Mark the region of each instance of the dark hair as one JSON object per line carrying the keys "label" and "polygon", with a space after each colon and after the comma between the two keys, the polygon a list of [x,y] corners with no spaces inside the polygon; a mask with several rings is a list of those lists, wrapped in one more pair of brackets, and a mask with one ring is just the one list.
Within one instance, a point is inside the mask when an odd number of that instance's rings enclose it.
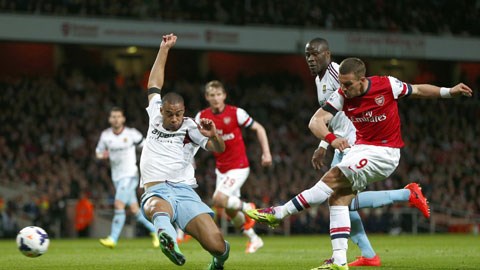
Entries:
{"label": "dark hair", "polygon": [[178,104],[179,103],[184,104],[184,100],[182,96],[176,93],[172,92],[168,93],[162,97],[162,103]]}
{"label": "dark hair", "polygon": [[323,38],[317,37],[315,38],[314,38],[308,42],[311,45],[315,43],[316,45],[317,43],[322,45],[326,50],[329,50],[329,45],[327,40]]}
{"label": "dark hair", "polygon": [[124,112],[125,111],[121,108],[117,106],[113,106],[110,110],[110,113],[115,112],[121,112],[123,116],[124,114],[125,116]]}
{"label": "dark hair", "polygon": [[349,74],[352,73],[358,78],[364,77],[366,73],[366,68],[364,63],[361,59],[357,58],[348,58],[344,60],[340,63],[339,69],[339,73],[343,75]]}

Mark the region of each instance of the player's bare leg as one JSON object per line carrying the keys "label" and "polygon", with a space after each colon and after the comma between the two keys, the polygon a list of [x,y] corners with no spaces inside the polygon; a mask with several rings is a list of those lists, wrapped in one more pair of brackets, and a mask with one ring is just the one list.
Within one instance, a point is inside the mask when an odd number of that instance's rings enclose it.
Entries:
{"label": "player's bare leg", "polygon": [[158,197],[154,196],[146,201],[144,205],[144,211],[148,219],[152,222],[160,240],[160,246],[162,251],[174,264],[179,265],[183,265],[186,260],[184,256],[181,252],[176,241],[176,230],[171,222],[171,218],[173,215],[173,211],[171,205],[166,201]]}
{"label": "player's bare leg", "polygon": [[264,246],[263,240],[255,233],[254,229],[255,221],[246,215],[242,212],[248,209],[254,209],[255,205],[252,203],[246,203],[242,201],[238,197],[234,196],[229,196],[219,191],[214,193],[213,201],[215,206],[219,207],[224,208],[227,215],[229,217],[235,228],[241,230],[243,234],[247,236],[250,239],[248,240],[245,252],[248,253],[254,253],[260,248]]}
{"label": "player's bare leg", "polygon": [[227,241],[225,241],[220,231],[213,220],[210,215],[206,214],[200,214],[189,222],[185,228],[186,232],[193,236],[196,240],[197,239],[204,249],[208,251],[213,257],[211,264],[209,269],[223,269],[223,265],[228,258],[230,249]]}

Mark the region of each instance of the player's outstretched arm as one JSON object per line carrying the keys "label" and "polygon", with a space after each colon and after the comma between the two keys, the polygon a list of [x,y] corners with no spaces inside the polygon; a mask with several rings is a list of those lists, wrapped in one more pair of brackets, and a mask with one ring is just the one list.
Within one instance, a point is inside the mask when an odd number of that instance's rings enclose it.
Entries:
{"label": "player's outstretched arm", "polygon": [[211,119],[201,118],[199,121],[199,130],[201,134],[209,138],[206,147],[207,150],[220,153],[225,151],[225,144],[222,138],[217,134],[216,127],[214,123]]}
{"label": "player's outstretched arm", "polygon": [[262,149],[262,158],[261,165],[265,167],[273,165],[272,164],[272,158],[270,150],[269,145],[267,134],[265,128],[259,123],[255,121],[254,122],[251,127],[252,130],[256,132],[257,137]]}
{"label": "player's outstretched arm", "polygon": [[[176,44],[177,36],[172,33],[167,35],[164,35],[158,52],[154,63],[149,76],[148,85],[149,90],[154,88],[160,90],[162,89],[164,82],[165,65],[170,47],[171,48]],[[149,92],[148,97],[149,101],[156,93]]]}
{"label": "player's outstretched arm", "polygon": [[344,138],[338,138],[332,133],[328,130],[327,123],[333,118],[333,114],[321,108],[315,112],[315,113],[310,120],[309,124],[309,128],[314,135],[318,138],[326,141],[333,147],[342,151],[350,147],[348,141]]}
{"label": "player's outstretched arm", "polygon": [[451,88],[440,87],[428,84],[422,84],[412,85],[412,92],[411,97],[418,98],[447,98],[460,96],[464,96],[471,97],[473,93],[472,89],[463,83],[460,83]]}

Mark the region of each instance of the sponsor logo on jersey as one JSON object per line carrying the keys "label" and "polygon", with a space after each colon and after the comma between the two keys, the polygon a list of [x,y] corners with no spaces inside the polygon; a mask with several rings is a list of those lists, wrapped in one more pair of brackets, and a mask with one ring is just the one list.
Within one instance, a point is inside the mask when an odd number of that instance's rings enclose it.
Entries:
{"label": "sponsor logo on jersey", "polygon": [[235,138],[235,137],[234,133],[231,133],[223,134],[223,130],[219,129],[217,129],[217,134],[221,136],[224,141],[231,140]]}
{"label": "sponsor logo on jersey", "polygon": [[362,117],[356,117],[352,116],[350,117],[350,121],[354,123],[357,122],[357,123],[364,122],[381,122],[386,120],[387,118],[386,114],[384,113],[381,115],[373,115],[373,112],[371,111],[366,111],[368,112],[364,112]]}
{"label": "sponsor logo on jersey", "polygon": [[152,134],[156,136],[152,136],[156,139],[163,138],[168,138],[180,136],[185,136],[185,133],[177,133],[171,134],[165,133],[159,130],[155,129],[153,131],[152,129]]}
{"label": "sponsor logo on jersey", "polygon": [[385,99],[383,95],[378,95],[380,96],[375,97],[375,101],[377,105],[382,106],[384,105]]}
{"label": "sponsor logo on jersey", "polygon": [[233,140],[235,137],[236,136],[232,133],[227,133],[229,134],[225,134],[221,136],[224,141]]}
{"label": "sponsor logo on jersey", "polygon": [[124,151],[130,149],[130,147],[128,146],[126,147],[110,147],[108,150],[113,153],[113,152]]}

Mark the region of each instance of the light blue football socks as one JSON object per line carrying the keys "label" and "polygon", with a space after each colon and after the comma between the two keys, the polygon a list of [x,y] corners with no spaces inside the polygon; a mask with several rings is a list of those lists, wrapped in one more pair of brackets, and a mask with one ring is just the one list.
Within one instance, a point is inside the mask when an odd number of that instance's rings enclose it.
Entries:
{"label": "light blue football socks", "polygon": [[144,225],[150,232],[155,232],[156,234],[153,224],[146,219],[141,212],[142,211],[138,211],[135,215],[137,221]]}
{"label": "light blue football socks", "polygon": [[111,226],[111,232],[110,237],[116,242],[114,243],[118,242],[118,240],[126,220],[126,214],[124,209],[120,210],[114,210],[114,215]]}
{"label": "light blue football socks", "polygon": [[409,202],[410,190],[406,189],[396,189],[398,190],[378,191],[372,191],[360,192],[352,201],[349,207],[350,211],[354,211],[365,208],[376,208],[381,207],[386,205],[390,205],[397,202]]}

